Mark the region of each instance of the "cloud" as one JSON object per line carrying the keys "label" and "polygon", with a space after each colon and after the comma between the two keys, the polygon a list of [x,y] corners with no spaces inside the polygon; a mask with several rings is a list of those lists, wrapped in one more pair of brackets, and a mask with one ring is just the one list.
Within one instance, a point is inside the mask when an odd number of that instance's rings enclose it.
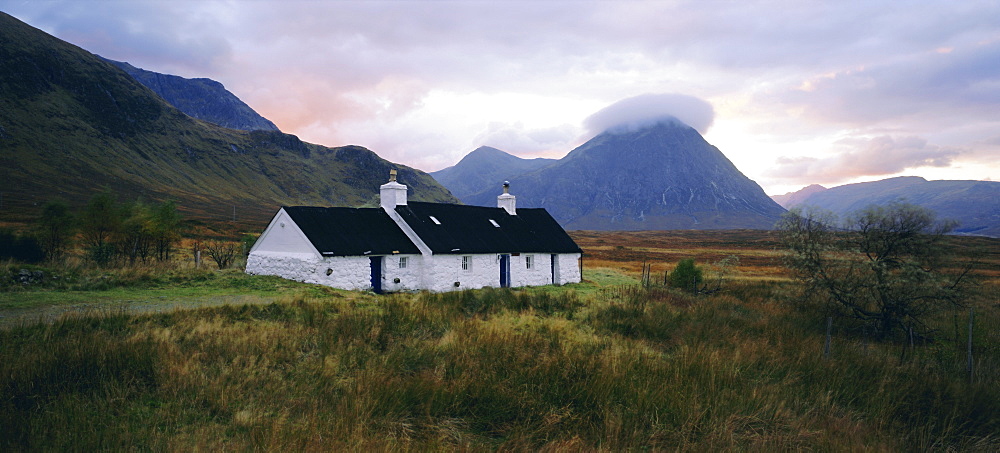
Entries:
{"label": "cloud", "polygon": [[819,120],[851,126],[869,126],[875,124],[906,124],[911,126],[936,128],[958,126],[987,117],[1000,108],[1000,67],[992,62],[1000,60],[1000,39],[993,37],[942,49],[921,49],[879,60],[874,58],[862,64],[808,77],[799,84],[781,92],[761,93],[760,102],[777,102],[800,109],[805,116]]}
{"label": "cloud", "polygon": [[475,143],[493,147],[516,155],[529,154],[535,154],[546,151],[559,151],[563,154],[567,151],[566,147],[575,139],[580,136],[580,129],[568,124],[542,128],[528,128],[522,123],[491,122],[485,130],[475,138]]}
{"label": "cloud", "polygon": [[963,152],[956,148],[931,145],[924,139],[912,136],[900,137],[880,136],[873,138],[852,138],[839,141],[836,145],[845,150],[837,154],[826,158],[803,157],[782,157],[777,160],[778,166],[768,171],[766,176],[791,182],[829,184],[842,182],[856,177],[893,175],[907,170],[925,167],[947,167]]}
{"label": "cloud", "polygon": [[[1,0],[3,11],[90,51],[154,71],[218,80],[262,115],[305,140],[332,146],[353,143],[369,146],[390,159],[415,165],[451,165],[476,145],[478,137],[510,149],[560,148],[557,138],[541,137],[543,130],[563,137],[559,124],[584,125],[596,134],[611,123],[641,121],[643,116],[671,115],[703,132],[710,128],[728,153],[752,157],[737,163],[748,176],[760,178],[777,156],[802,156],[845,135],[922,137],[944,150],[962,148],[961,164],[976,158],[975,172],[983,175],[996,165],[996,114],[1000,101],[1000,2],[990,0],[901,2],[729,2],[711,7],[690,0],[613,2],[556,0],[540,2],[478,2],[445,0],[432,2],[318,1],[308,0],[236,2],[219,0],[193,2],[147,1]],[[635,93],[692,93],[711,103],[707,114],[693,120],[683,102],[664,112],[655,106],[636,105],[583,122],[585,115]],[[499,103],[481,104],[482,97],[522,101],[517,116],[505,115]],[[434,92],[455,97],[445,108],[433,102]],[[800,166],[827,158],[787,157],[778,169],[798,158]],[[558,102],[572,109],[552,109]]]}
{"label": "cloud", "polygon": [[714,111],[710,103],[695,97],[681,94],[645,94],[621,100],[593,114],[584,121],[585,128],[592,134],[596,134],[609,130],[623,128],[627,130],[632,130],[665,121],[678,120],[704,134],[714,121]]}

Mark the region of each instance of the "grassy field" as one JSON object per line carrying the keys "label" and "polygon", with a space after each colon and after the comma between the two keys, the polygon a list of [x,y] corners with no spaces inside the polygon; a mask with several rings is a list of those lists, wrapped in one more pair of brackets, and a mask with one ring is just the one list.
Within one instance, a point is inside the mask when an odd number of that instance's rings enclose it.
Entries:
{"label": "grassy field", "polygon": [[[165,269],[66,274],[60,283],[5,288],[0,295],[0,313],[68,306],[104,298],[98,305],[110,308],[0,328],[0,449],[311,450],[624,450],[1000,450],[1000,283],[1000,241],[956,237],[955,247],[965,259],[978,259],[979,292],[969,303],[975,308],[973,375],[966,371],[967,310],[945,310],[932,319],[935,339],[908,344],[874,342],[836,321],[830,356],[824,357],[825,316],[798,304],[800,288],[784,274],[774,237],[765,232],[572,233],[586,252],[584,283],[557,287],[376,296],[236,273],[186,269]],[[706,295],[691,295],[655,285],[646,288],[636,284],[644,261],[656,276],[688,256],[707,266],[708,281],[725,272],[719,291]],[[159,299],[173,305],[166,313],[151,308]],[[733,255],[737,266],[712,266]]]}

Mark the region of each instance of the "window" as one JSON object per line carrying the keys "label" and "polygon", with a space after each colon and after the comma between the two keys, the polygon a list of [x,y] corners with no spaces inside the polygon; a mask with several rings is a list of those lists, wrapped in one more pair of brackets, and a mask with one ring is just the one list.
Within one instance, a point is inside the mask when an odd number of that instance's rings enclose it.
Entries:
{"label": "window", "polygon": [[437,225],[441,225],[441,223],[437,218],[433,216],[429,216],[430,220],[435,224]]}
{"label": "window", "polygon": [[500,226],[495,220],[491,219],[489,219],[489,222],[495,227],[499,228]]}
{"label": "window", "polygon": [[533,255],[525,255],[525,259],[526,269],[532,269],[533,267]]}
{"label": "window", "polygon": [[402,269],[406,268],[407,266],[408,257],[399,257],[399,268]]}
{"label": "window", "polygon": [[462,270],[465,271],[471,271],[472,269],[472,263],[471,256],[462,256]]}

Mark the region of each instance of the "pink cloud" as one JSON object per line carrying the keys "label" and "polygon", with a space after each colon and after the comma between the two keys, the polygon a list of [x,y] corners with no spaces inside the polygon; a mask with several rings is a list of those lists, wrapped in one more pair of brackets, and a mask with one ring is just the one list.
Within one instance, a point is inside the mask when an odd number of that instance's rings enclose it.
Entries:
{"label": "pink cloud", "polygon": [[765,173],[770,177],[791,182],[806,183],[838,183],[855,177],[890,175],[913,169],[925,167],[948,167],[963,151],[956,148],[931,145],[921,138],[912,136],[904,137],[879,136],[874,138],[859,138],[845,139],[836,143],[837,147],[844,150],[838,154],[825,158],[805,157],[782,157],[777,160],[778,166]]}

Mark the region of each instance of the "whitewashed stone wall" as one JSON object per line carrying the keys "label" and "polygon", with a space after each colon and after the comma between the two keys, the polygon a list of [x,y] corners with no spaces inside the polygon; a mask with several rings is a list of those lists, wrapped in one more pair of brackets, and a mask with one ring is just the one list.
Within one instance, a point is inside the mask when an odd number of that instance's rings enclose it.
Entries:
{"label": "whitewashed stone wall", "polygon": [[[369,257],[324,257],[314,268],[315,278],[310,280],[299,280],[311,283],[315,283],[342,289],[361,290],[371,289],[371,266]],[[326,275],[329,270],[331,275]]]}
{"label": "whitewashed stone wall", "polygon": [[[382,289],[387,292],[411,291],[425,289],[442,292],[500,286],[498,255],[492,254],[470,255],[471,269],[467,270],[462,269],[462,255],[395,255],[382,257]],[[369,257],[329,257],[317,258],[315,254],[254,251],[248,257],[246,272],[255,275],[274,275],[293,280],[351,290],[371,290],[371,270]],[[511,255],[511,287],[575,283],[581,282],[580,270],[578,266],[579,254],[557,254],[556,282],[551,281],[553,276],[551,255],[546,253]],[[534,263],[531,270],[526,268],[527,255],[533,256]],[[399,268],[400,257],[407,257],[406,268]]]}
{"label": "whitewashed stone wall", "polygon": [[[480,288],[490,286],[499,287],[499,263],[495,254],[479,254],[477,255],[463,255],[470,257],[471,269],[466,270],[462,269],[462,255],[433,255],[427,269],[427,289],[432,291],[441,292]],[[459,286],[454,286],[455,282],[459,282]]]}
{"label": "whitewashed stone wall", "polygon": [[314,278],[313,273],[320,260],[315,254],[299,253],[281,253],[261,251],[255,251],[250,253],[247,259],[246,273],[256,275],[273,275],[299,281],[306,281]]}
{"label": "whitewashed stone wall", "polygon": [[570,253],[568,254],[557,254],[557,261],[556,284],[578,283],[582,281],[580,262],[581,254],[577,253]]}
{"label": "whitewashed stone wall", "polygon": [[[424,258],[420,255],[391,255],[383,257],[382,262],[382,289],[386,292],[393,292],[419,290],[423,288],[423,280]],[[400,259],[405,257],[407,262],[405,268],[400,268],[399,263]],[[399,278],[399,283],[394,281]]]}
{"label": "whitewashed stone wall", "polygon": [[[313,254],[296,254],[256,251],[248,256],[246,272],[255,275],[273,275],[296,281],[319,284],[343,289],[358,290],[370,289],[370,263],[368,257],[334,257],[318,258]],[[328,276],[327,269],[332,270]]]}
{"label": "whitewashed stone wall", "polygon": [[[512,287],[548,285],[552,283],[551,264],[551,254],[545,253],[523,253],[516,256],[511,256],[510,266],[511,284]],[[532,257],[532,267],[527,269],[527,261],[528,257]]]}
{"label": "whitewashed stone wall", "polygon": [[[369,256],[353,257],[328,257],[318,258],[313,254],[293,254],[257,251],[250,254],[247,263],[246,272],[255,275],[275,275],[292,280],[329,286],[342,289],[355,290],[371,290],[371,262]],[[382,257],[382,290],[390,292],[418,290],[422,288],[422,270],[423,260],[420,255],[394,255]],[[405,268],[399,268],[399,258],[405,256],[408,260]]]}
{"label": "whitewashed stone wall", "polygon": [[[471,255],[472,270],[462,270],[462,255],[435,255],[431,257],[424,257],[424,263],[427,274],[425,278],[426,288],[432,291],[440,292],[500,286],[500,269],[499,254],[484,254],[482,255]],[[511,287],[534,286],[556,284],[579,283],[581,279],[578,260],[581,254],[558,254],[556,259],[557,263],[556,281],[553,282],[552,262],[551,254],[547,253],[522,254],[510,257]],[[527,269],[526,260],[528,255],[534,256],[532,269]],[[459,282],[459,287],[454,286],[454,282]]]}

